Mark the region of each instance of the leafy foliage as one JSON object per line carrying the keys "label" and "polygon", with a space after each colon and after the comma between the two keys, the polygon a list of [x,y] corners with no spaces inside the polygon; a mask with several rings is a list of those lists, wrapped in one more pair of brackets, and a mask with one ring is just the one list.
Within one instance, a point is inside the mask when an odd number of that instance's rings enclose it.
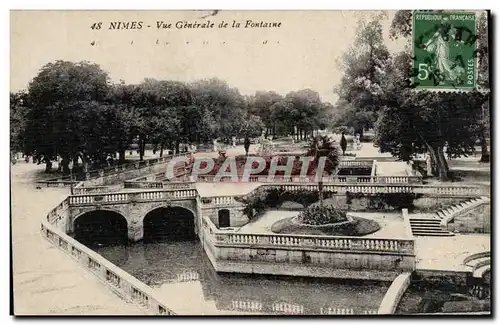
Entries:
{"label": "leafy foliage", "polygon": [[311,225],[321,225],[337,223],[347,221],[346,212],[341,210],[336,207],[332,205],[323,206],[317,205],[309,206],[300,213],[300,219],[303,223]]}

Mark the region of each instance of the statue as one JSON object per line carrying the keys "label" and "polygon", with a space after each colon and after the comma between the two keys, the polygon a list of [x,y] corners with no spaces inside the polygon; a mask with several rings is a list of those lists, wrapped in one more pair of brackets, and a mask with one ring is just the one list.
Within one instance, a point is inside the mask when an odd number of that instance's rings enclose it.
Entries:
{"label": "statue", "polygon": [[213,151],[216,152],[218,151],[217,143],[217,139],[214,139],[213,142]]}
{"label": "statue", "polygon": [[234,135],[232,138],[232,146],[233,148],[236,147],[236,138]]}
{"label": "statue", "polygon": [[431,157],[429,153],[428,154],[427,152],[425,162],[426,160],[426,165],[427,175],[428,177],[433,176],[432,169],[432,162]]}

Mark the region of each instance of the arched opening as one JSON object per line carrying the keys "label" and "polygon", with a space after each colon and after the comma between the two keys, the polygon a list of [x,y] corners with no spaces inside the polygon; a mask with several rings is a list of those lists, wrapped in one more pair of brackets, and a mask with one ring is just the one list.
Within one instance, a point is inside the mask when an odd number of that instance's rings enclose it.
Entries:
{"label": "arched opening", "polygon": [[218,222],[219,228],[231,227],[230,226],[230,211],[227,209],[222,209],[218,211]]}
{"label": "arched opening", "polygon": [[74,238],[81,243],[89,247],[93,247],[128,244],[128,233],[127,220],[120,214],[116,212],[103,210],[97,210],[95,211],[88,212],[78,217],[74,222]]}
{"label": "arched opening", "polygon": [[196,239],[195,228],[195,219],[193,214],[190,210],[180,207],[161,207],[150,212],[145,216],[143,224],[144,226],[144,231],[143,238],[144,242],[174,241],[191,240]]}

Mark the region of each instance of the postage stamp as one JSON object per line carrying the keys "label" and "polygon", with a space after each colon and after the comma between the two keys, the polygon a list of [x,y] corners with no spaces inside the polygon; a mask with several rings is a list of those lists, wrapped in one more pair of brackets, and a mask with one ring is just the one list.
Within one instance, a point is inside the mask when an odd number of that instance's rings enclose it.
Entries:
{"label": "postage stamp", "polygon": [[475,56],[476,44],[476,14],[467,12],[423,12],[415,11],[413,15],[413,52],[414,56],[413,71],[413,81],[416,88],[466,90],[474,89],[476,85],[476,79],[477,61]]}

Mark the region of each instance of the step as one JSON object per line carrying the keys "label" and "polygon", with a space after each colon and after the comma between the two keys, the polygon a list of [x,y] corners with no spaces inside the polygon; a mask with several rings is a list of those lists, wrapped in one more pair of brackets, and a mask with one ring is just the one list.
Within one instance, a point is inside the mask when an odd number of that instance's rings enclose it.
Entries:
{"label": "step", "polygon": [[425,231],[447,231],[438,226],[413,226],[411,227],[412,231],[422,230]]}
{"label": "step", "polygon": [[486,256],[488,257],[483,257],[471,260],[466,265],[473,268],[474,270],[485,265],[491,264],[491,256]]}
{"label": "step", "polygon": [[433,217],[418,217],[414,216],[413,218],[413,216],[408,219],[411,221],[419,220],[426,221],[438,221],[439,223],[440,219],[439,218]]}
{"label": "step", "polygon": [[410,219],[410,223],[412,224],[414,223],[431,224],[438,224],[442,221],[438,219]]}
{"label": "step", "polygon": [[481,278],[489,271],[491,271],[491,265],[489,264],[485,265],[484,265],[474,270],[473,275],[474,278]]}
{"label": "step", "polygon": [[460,205],[461,208],[466,208],[467,206],[466,202],[462,202],[458,204]]}
{"label": "step", "polygon": [[416,236],[438,236],[442,237],[447,236],[454,236],[454,233],[448,232],[413,232],[413,235]]}
{"label": "step", "polygon": [[442,219],[447,215],[443,214],[445,213],[443,212],[441,210],[436,213],[439,218]]}

